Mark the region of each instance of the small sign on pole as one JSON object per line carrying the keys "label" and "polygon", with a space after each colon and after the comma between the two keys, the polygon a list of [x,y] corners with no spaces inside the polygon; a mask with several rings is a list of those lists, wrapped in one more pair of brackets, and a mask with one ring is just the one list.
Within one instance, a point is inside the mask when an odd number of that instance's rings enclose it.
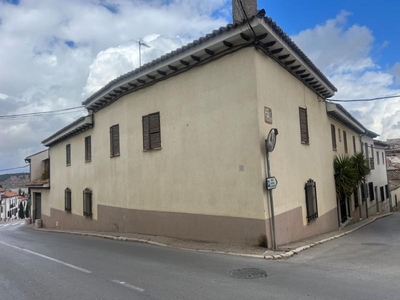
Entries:
{"label": "small sign on pole", "polygon": [[267,190],[271,190],[276,188],[278,182],[276,178],[273,175],[272,177],[268,177],[266,180],[266,186]]}

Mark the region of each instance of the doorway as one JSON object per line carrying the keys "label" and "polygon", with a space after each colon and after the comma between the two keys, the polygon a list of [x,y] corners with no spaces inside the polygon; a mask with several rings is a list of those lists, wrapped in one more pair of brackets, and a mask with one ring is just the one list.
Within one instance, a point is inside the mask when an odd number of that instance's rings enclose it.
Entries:
{"label": "doorway", "polygon": [[34,193],[34,219],[41,219],[41,193]]}

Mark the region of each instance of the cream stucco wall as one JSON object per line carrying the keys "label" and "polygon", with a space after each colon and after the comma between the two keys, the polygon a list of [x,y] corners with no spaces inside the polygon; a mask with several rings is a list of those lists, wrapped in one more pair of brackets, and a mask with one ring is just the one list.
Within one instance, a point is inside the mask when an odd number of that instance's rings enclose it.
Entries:
{"label": "cream stucco wall", "polygon": [[42,175],[44,170],[44,164],[43,160],[47,159],[49,155],[47,150],[40,152],[31,156],[30,159],[31,159],[30,166],[30,180],[33,181],[41,178]]}
{"label": "cream stucco wall", "polygon": [[[254,57],[254,49],[244,49],[216,61],[194,69],[145,89],[126,95],[111,105],[95,113],[95,127],[50,148],[51,166],[51,206],[64,211],[64,191],[68,186],[72,191],[72,214],[82,215],[82,191],[86,188],[93,189],[93,218],[98,219],[97,204],[152,211],[178,212],[260,219],[264,219],[263,192],[262,186],[258,126],[258,113]],[[162,149],[153,151],[143,152],[142,137],[142,116],[155,112],[160,112]],[[119,123],[121,153],[119,157],[110,158],[109,141],[109,127]],[[92,150],[92,161],[85,164],[84,153],[84,138],[91,134]],[[71,143],[71,166],[65,166],[65,146]],[[240,171],[240,166],[244,166],[244,171]]]}
{"label": "cream stucco wall", "polygon": [[[318,212],[321,216],[336,208],[333,167],[331,155],[332,152],[329,121],[326,112],[325,102],[318,98],[316,94],[272,59],[258,52],[255,60],[257,79],[258,117],[260,133],[258,143],[262,154],[261,169],[261,181],[265,179],[266,175],[264,142],[271,128],[277,128],[279,132],[275,149],[270,155],[271,163],[271,173],[278,179],[278,187],[273,191],[274,195],[275,214],[278,215],[301,206],[303,218],[303,225],[307,225],[307,218],[304,185],[310,178],[316,181],[318,202]],[[302,144],[300,138],[299,107],[307,108],[309,135],[309,145]],[[272,108],[273,124],[267,124],[264,119],[264,106]],[[267,194],[264,190],[264,200],[267,204]]]}

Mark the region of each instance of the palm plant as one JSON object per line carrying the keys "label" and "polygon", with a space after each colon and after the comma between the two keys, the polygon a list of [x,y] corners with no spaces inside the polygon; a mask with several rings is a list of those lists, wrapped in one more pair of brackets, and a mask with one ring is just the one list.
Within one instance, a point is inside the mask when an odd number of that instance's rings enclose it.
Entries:
{"label": "palm plant", "polygon": [[356,171],[357,175],[357,186],[361,184],[366,182],[366,176],[369,174],[370,170],[367,165],[367,162],[365,158],[363,153],[359,152],[360,153],[355,153],[351,158],[353,166],[353,167]]}
{"label": "palm plant", "polygon": [[358,184],[358,180],[359,178],[356,169],[354,168],[353,159],[345,155],[336,155],[334,158],[335,182],[337,198],[341,198],[343,194],[346,198],[350,197],[354,190],[354,189]]}

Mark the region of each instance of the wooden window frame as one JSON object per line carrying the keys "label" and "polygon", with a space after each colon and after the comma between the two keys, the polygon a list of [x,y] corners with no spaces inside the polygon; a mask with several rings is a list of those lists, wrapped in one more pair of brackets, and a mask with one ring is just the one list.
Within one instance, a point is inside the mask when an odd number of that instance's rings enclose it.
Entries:
{"label": "wooden window frame", "polygon": [[343,129],[343,134],[344,150],[347,155],[348,151],[347,136],[346,130],[345,132]]}
{"label": "wooden window frame", "polygon": [[299,115],[300,131],[301,143],[304,144],[309,145],[309,138],[308,119],[307,108],[305,108],[299,107]]}
{"label": "wooden window frame", "polygon": [[332,142],[332,146],[333,150],[337,151],[336,133],[336,129],[335,125],[331,124],[331,132]]}
{"label": "wooden window frame", "polygon": [[83,192],[83,215],[87,217],[91,218],[93,214],[92,211],[92,190],[91,190],[88,188],[86,188]]}
{"label": "wooden window frame", "polygon": [[66,166],[70,166],[71,164],[71,144],[67,144],[66,147]]}
{"label": "wooden window frame", "polygon": [[71,212],[72,210],[72,197],[71,190],[68,188],[66,188],[65,191],[65,211],[67,212]]}
{"label": "wooden window frame", "polygon": [[160,112],[157,112],[143,116],[142,117],[142,123],[143,145],[143,151],[157,150],[161,150],[161,125]]}
{"label": "wooden window frame", "polygon": [[85,146],[85,162],[91,162],[91,136],[87,136],[86,138],[85,136],[85,142],[84,140]]}
{"label": "wooden window frame", "polygon": [[110,127],[110,157],[116,157],[120,156],[120,137],[119,124],[116,124]]}

